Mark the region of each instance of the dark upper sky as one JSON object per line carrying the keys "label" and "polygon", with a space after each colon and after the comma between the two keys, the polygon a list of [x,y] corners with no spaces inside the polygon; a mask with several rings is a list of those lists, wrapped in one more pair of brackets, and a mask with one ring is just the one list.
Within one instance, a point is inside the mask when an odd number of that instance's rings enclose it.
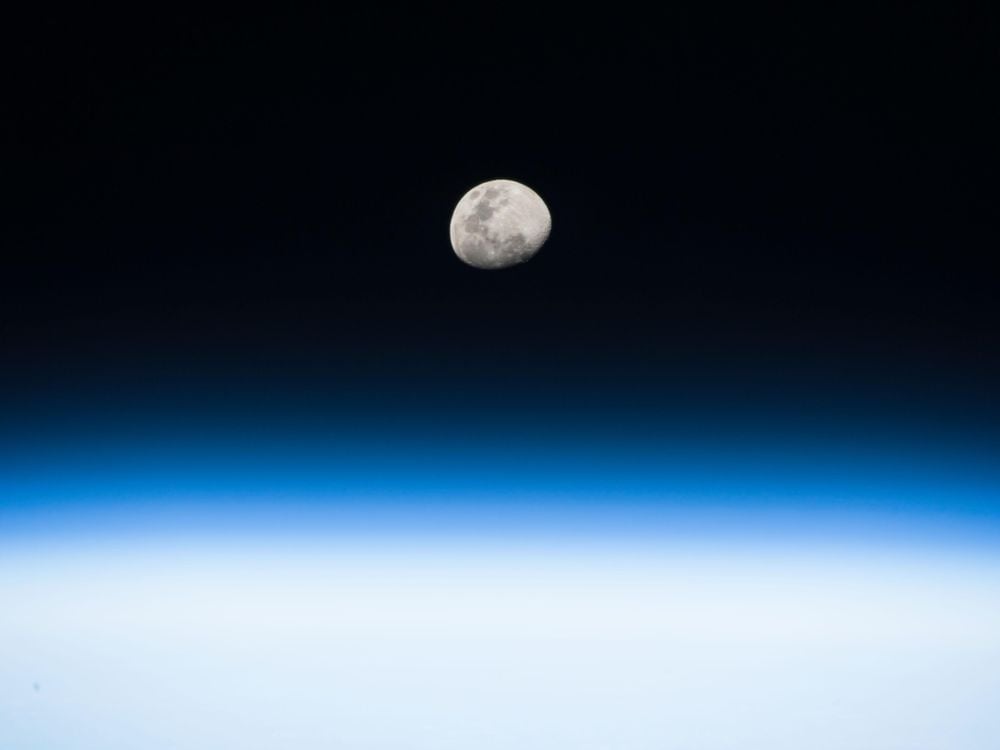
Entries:
{"label": "dark upper sky", "polygon": [[[996,204],[998,46],[991,21],[954,7],[901,6],[882,14],[712,7],[692,5],[655,13],[607,9],[548,15],[496,6],[445,13],[362,10],[305,16],[52,16],[11,29],[13,87],[5,93],[5,201],[0,295],[5,389],[10,399],[104,372],[146,379],[259,372],[266,377],[335,371],[456,376],[468,368],[563,377],[589,371],[652,374],[669,369],[723,380],[810,372],[824,384],[859,372],[893,390],[903,380],[958,384],[994,401],[1000,368],[1000,283]],[[524,181],[540,193],[553,211],[553,237],[531,263],[507,272],[479,272],[462,265],[449,249],[447,227],[453,205],[472,184],[499,176]]]}

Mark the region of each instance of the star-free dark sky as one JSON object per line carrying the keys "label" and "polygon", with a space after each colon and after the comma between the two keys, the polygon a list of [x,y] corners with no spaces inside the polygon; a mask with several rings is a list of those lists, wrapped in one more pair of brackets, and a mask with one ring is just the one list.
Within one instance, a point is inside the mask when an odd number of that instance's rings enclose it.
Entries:
{"label": "star-free dark sky", "polygon": [[[998,60],[990,22],[958,7],[900,7],[885,13],[684,6],[645,12],[487,8],[446,11],[337,10],[303,15],[46,15],[11,29],[13,86],[5,92],[5,199],[0,297],[4,399],[11,410],[133,396],[152,401],[178,391],[210,400],[243,388],[275,401],[305,390],[318,395],[344,377],[418,400],[444,389],[535,399],[580,386],[596,399],[701,397],[799,408],[796,399],[865,409],[880,402],[901,414],[934,409],[996,424],[1000,354],[995,183],[998,120],[992,96]],[[553,212],[553,237],[530,264],[502,273],[480,273],[457,262],[448,244],[448,220],[456,200],[474,183],[499,177],[521,180],[542,194]]]}

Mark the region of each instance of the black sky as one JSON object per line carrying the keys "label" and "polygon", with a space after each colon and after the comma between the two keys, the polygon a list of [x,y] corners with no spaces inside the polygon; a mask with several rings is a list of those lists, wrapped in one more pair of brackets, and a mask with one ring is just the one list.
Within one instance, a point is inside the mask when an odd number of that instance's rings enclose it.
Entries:
{"label": "black sky", "polygon": [[[879,13],[690,5],[651,12],[611,8],[554,13],[487,6],[474,11],[358,10],[299,16],[55,15],[11,28],[11,84],[5,97],[5,201],[0,301],[5,389],[9,398],[98,373],[150,379],[257,371],[272,376],[341,370],[454,376],[476,367],[567,376],[591,369],[646,374],[678,369],[722,379],[810,371],[829,384],[841,373],[863,373],[892,388],[902,380],[966,384],[994,404],[1000,388],[1000,274],[997,269],[997,39],[992,21],[954,4],[904,5]],[[551,241],[531,263],[505,273],[478,272],[456,261],[446,230],[454,203],[473,184],[499,176],[524,181],[544,196],[554,215]]]}

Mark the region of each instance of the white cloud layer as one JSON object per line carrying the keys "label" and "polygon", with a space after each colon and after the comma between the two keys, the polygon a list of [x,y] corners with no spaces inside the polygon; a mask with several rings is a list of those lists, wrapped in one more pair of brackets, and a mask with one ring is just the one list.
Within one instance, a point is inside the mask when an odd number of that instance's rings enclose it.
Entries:
{"label": "white cloud layer", "polygon": [[629,748],[796,748],[993,748],[1000,732],[1000,560],[955,552],[722,548],[710,545],[674,549],[566,546],[360,544],[335,550],[314,542],[287,547],[249,539],[242,543],[155,543],[142,548],[18,550],[0,556],[0,747],[69,749],[342,747],[372,749]]}

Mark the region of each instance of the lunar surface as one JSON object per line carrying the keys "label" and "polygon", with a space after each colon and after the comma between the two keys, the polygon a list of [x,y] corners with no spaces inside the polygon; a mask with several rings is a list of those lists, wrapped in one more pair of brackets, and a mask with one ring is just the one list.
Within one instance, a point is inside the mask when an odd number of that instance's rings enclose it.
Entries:
{"label": "lunar surface", "polygon": [[529,260],[547,240],[551,229],[551,218],[548,208],[539,196],[527,186],[511,180],[498,179],[483,183],[469,190],[457,204],[451,219],[450,232],[452,246],[457,256],[468,265],[483,269],[497,269],[509,267]]}

